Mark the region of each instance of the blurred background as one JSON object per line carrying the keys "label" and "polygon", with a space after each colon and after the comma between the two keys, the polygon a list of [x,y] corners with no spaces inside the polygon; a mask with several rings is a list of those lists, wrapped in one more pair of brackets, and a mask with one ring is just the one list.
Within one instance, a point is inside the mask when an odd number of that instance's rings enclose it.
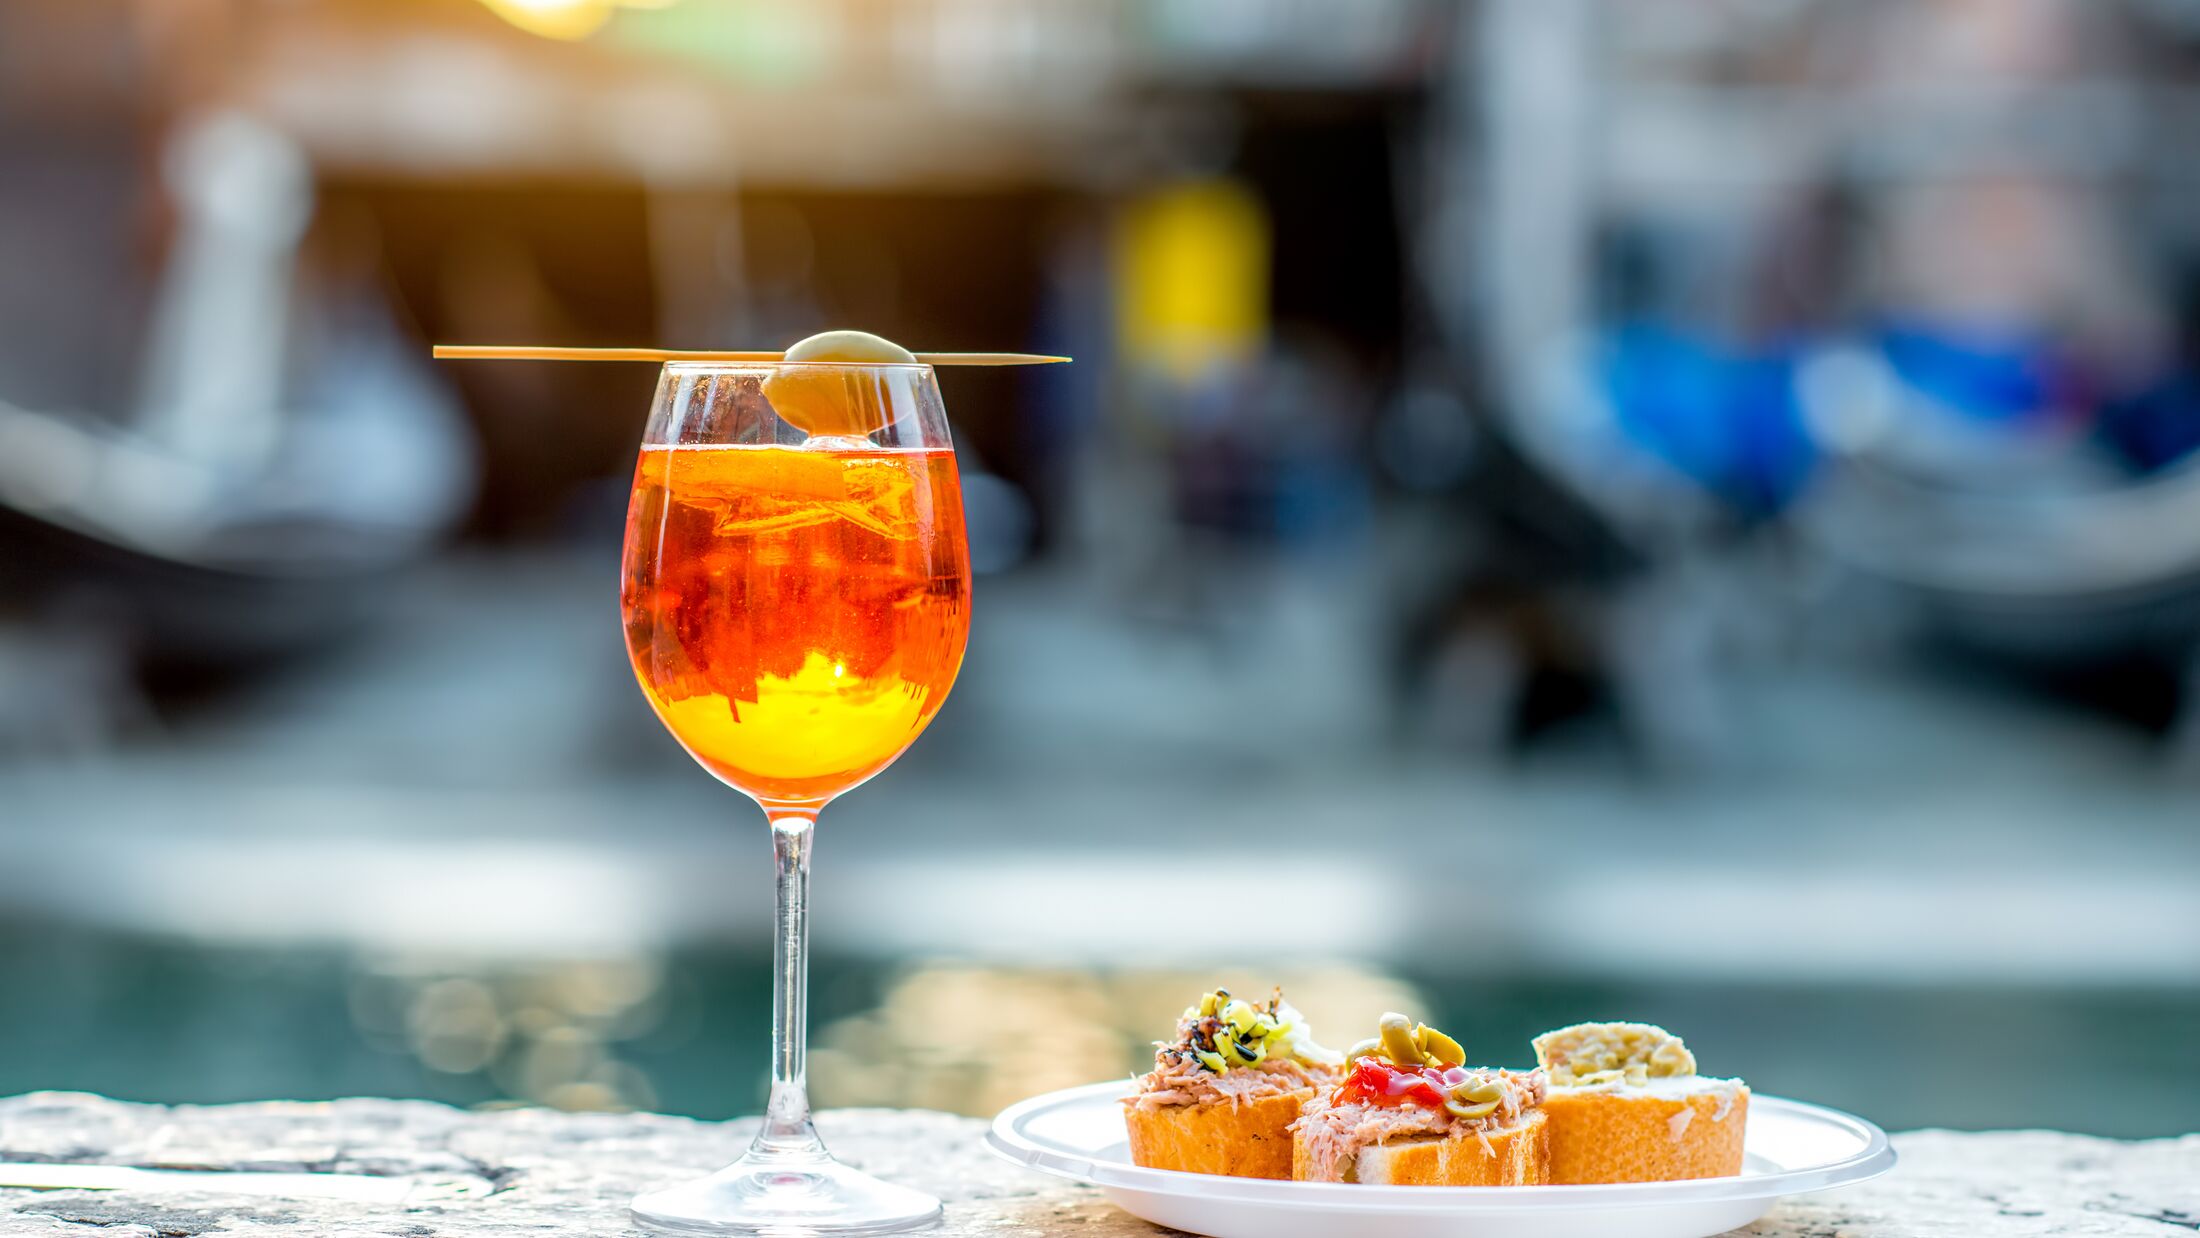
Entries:
{"label": "blurred background", "polygon": [[818,858],[813,1080],[820,1101],[990,1111],[1027,1093],[1139,1069],[1179,1008],[1211,984],[1286,991],[1340,1045],[1394,1006],[1450,1028],[1480,1060],[1522,1065],[1531,1033],[1582,1018],[1647,1018],[1684,1034],[1709,1070],[1904,1126],[2052,1126],[2129,1136],[2200,1124],[2200,0],[4,0],[0,35],[0,1093],[58,1086],[163,1102],[367,1094],[732,1116],[762,1100],[768,997],[769,850],[759,814],[692,764],[648,713],[620,649],[615,561],[649,368],[429,363],[430,341],[777,347],[822,327],[862,326],[919,348],[1064,351],[1074,367],[946,374],[980,576],[970,657],[950,706],[906,759],[826,815]]}

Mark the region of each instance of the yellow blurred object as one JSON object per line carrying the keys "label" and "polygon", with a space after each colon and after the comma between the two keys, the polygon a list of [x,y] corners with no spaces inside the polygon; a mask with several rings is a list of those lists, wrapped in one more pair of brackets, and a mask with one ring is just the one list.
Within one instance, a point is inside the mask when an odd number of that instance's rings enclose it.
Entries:
{"label": "yellow blurred object", "polygon": [[670,7],[679,0],[480,0],[484,5],[514,26],[540,36],[569,41],[585,39],[599,31],[619,8],[658,9]]}
{"label": "yellow blurred object", "polygon": [[1243,361],[1258,350],[1267,336],[1271,236],[1265,211],[1252,193],[1233,180],[1202,180],[1177,184],[1134,199],[1125,209],[1117,236],[1118,330],[1127,359],[1180,380],[1193,379],[1217,365]]}
{"label": "yellow blurred object", "polygon": [[483,5],[514,26],[540,36],[569,41],[584,39],[599,30],[609,19],[616,5],[610,0],[481,0]]}

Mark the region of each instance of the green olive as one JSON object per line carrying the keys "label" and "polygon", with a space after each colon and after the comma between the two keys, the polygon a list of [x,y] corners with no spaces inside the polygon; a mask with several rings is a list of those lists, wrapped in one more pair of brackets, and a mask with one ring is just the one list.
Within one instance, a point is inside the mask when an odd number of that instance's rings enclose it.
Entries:
{"label": "green olive", "polygon": [[1478,1103],[1468,1103],[1455,1099],[1446,1099],[1444,1106],[1447,1111],[1462,1119],[1471,1119],[1486,1116],[1498,1108],[1499,1102],[1495,1100]]}
{"label": "green olive", "polygon": [[1463,1048],[1454,1040],[1434,1028],[1422,1024],[1416,1027],[1414,1034],[1416,1042],[1426,1056],[1446,1067],[1463,1065],[1465,1060]]}
{"label": "green olive", "polygon": [[1363,1057],[1382,1054],[1384,1046],[1381,1038],[1369,1038],[1356,1043],[1346,1052],[1345,1063],[1349,1068]]}
{"label": "green olive", "polygon": [[1378,1025],[1381,1039],[1386,1053],[1393,1063],[1401,1067],[1417,1067],[1423,1063],[1425,1056],[1415,1043],[1412,1029],[1414,1024],[1402,1014],[1391,1012],[1383,1014]]}

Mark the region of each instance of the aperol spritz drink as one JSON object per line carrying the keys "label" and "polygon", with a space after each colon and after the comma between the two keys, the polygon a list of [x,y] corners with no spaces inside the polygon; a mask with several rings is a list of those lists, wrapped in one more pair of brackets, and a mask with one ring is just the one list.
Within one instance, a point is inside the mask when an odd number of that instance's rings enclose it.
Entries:
{"label": "aperol spritz drink", "polygon": [[758,803],[770,826],[776,882],[771,1087],[760,1127],[742,1159],[710,1176],[649,1191],[633,1200],[632,1215],[645,1226],[683,1234],[878,1234],[924,1225],[941,1215],[938,1199],[835,1162],[817,1134],[806,1095],[807,893],[816,822],[826,803],[883,770],[913,742],[942,705],[957,675],[969,629],[970,589],[961,489],[933,369],[911,361],[785,361],[761,364],[676,361],[665,365],[640,453],[628,515],[621,600],[626,640],[639,683],[659,718],[701,765]]}
{"label": "aperol spritz drink", "polygon": [[969,583],[959,486],[953,454],[946,449],[883,449],[861,442],[827,445],[649,446],[640,454],[629,525],[652,533],[630,546],[623,595],[627,643],[643,689],[664,723],[695,758],[723,780],[767,804],[815,804],[853,787],[884,768],[917,737],[943,702],[960,666],[969,623]]}

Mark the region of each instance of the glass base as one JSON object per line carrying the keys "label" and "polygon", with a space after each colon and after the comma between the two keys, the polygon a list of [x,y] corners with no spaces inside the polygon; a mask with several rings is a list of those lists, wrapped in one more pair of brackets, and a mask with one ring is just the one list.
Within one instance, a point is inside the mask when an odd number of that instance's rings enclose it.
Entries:
{"label": "glass base", "polygon": [[636,1197],[631,1204],[632,1219],[645,1227],[678,1234],[835,1235],[883,1234],[925,1227],[938,1221],[943,1210],[940,1201],[918,1191],[888,1183],[824,1157],[794,1161],[745,1158],[705,1178]]}

